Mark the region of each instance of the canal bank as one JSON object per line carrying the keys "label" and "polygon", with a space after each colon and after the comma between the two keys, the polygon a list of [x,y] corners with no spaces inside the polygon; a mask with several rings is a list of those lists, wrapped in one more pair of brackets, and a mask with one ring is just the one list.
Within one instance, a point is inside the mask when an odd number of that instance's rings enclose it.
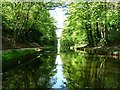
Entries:
{"label": "canal bank", "polygon": [[2,54],[2,72],[4,72],[10,69],[15,68],[21,64],[22,64],[29,61],[29,59],[34,58],[32,57],[36,57],[34,56],[39,52],[34,49],[30,49],[18,50],[19,49],[15,50],[14,49],[12,50],[6,51],[3,53]]}
{"label": "canal bank", "polygon": [[116,56],[120,57],[120,44],[118,43],[119,44],[109,43],[111,44],[100,46],[92,47],[86,46],[88,45],[84,46],[86,45],[80,46],[75,46],[74,48],[74,46],[69,49],[73,50],[77,51],[75,50],[80,51],[78,50],[82,51],[86,51],[84,52],[91,54],[103,55],[107,55]]}

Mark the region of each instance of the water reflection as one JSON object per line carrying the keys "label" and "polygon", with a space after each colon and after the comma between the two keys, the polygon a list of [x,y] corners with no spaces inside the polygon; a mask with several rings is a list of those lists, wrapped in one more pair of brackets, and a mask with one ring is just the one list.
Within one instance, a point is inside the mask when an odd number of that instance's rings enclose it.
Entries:
{"label": "water reflection", "polygon": [[89,55],[85,55],[81,53],[68,52],[66,53],[61,53],[61,57],[63,61],[64,67],[64,74],[66,78],[67,82],[66,85],[68,89],[83,88],[119,88],[120,86],[120,61],[117,59],[110,58],[105,56],[99,56]]}
{"label": "water reflection", "polygon": [[55,69],[55,64],[54,64],[56,56],[56,53],[52,52],[46,52],[42,53],[42,52],[37,54],[39,55],[31,60],[27,60],[29,61],[23,64],[18,66],[17,68],[9,70],[9,71],[3,73],[2,80],[3,89],[8,90],[12,88],[15,89],[15,88],[18,89],[20,88],[20,90],[26,88],[26,89],[29,88],[48,88],[52,87],[53,83],[49,83],[50,78],[53,76],[54,76],[55,72],[52,70]]}
{"label": "water reflection", "polygon": [[61,88],[65,87],[65,84],[64,84],[66,81],[65,77],[64,79],[63,70],[63,66],[61,65],[63,65],[61,60],[60,55],[57,55],[55,63],[56,65],[56,73],[54,77],[52,77],[51,82],[55,80],[56,81],[55,86],[54,84],[52,88]]}
{"label": "water reflection", "polygon": [[98,56],[85,54],[85,55],[81,53],[77,53],[71,52],[69,51],[65,53],[59,53],[56,58],[56,53],[52,52],[48,52],[44,51],[45,52],[38,53],[37,57],[34,58],[25,63],[20,64],[17,68],[11,69],[10,69],[6,72],[3,73],[2,78],[3,81],[2,82],[3,87],[5,90],[9,90],[11,88],[15,89],[19,89],[20,87],[20,90],[24,88],[58,88],[72,90],[76,90],[76,88],[120,88],[120,60],[116,58],[116,59],[104,56]]}

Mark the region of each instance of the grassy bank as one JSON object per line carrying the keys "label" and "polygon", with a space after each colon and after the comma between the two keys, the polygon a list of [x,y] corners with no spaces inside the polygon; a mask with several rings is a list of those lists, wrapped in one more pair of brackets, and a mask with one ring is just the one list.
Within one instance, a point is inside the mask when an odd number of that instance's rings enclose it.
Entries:
{"label": "grassy bank", "polygon": [[24,49],[20,50],[12,50],[2,53],[2,62],[3,72],[9,70],[9,68],[12,69],[10,68],[14,68],[19,65],[29,61],[34,57],[37,56],[38,51],[36,49],[22,50]]}
{"label": "grassy bank", "polygon": [[2,59],[3,60],[5,61],[10,60],[14,58],[20,57],[24,55],[33,53],[35,51],[33,50],[21,50],[19,51],[14,49],[12,50],[11,50],[3,52]]}

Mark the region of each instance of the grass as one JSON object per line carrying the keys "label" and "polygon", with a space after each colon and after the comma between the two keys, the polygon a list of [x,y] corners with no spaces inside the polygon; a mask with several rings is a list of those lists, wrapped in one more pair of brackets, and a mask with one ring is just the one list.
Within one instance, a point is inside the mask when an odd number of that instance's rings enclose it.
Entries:
{"label": "grass", "polygon": [[15,58],[23,56],[27,54],[30,54],[35,51],[31,50],[10,50],[12,51],[4,52],[2,55],[2,61],[10,60]]}
{"label": "grass", "polygon": [[[32,49],[28,50],[22,50],[24,49],[20,50],[12,50],[2,53],[2,66],[3,72],[4,72],[11,69],[16,67],[21,64],[23,64],[31,60],[32,60],[32,58],[36,56],[38,52],[38,51]],[[21,63],[18,63],[19,62]]]}

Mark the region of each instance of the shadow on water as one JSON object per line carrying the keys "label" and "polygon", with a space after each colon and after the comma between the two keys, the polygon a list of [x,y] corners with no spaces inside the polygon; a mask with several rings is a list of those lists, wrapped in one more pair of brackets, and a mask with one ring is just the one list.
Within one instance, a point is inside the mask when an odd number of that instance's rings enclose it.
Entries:
{"label": "shadow on water", "polygon": [[66,86],[68,89],[83,88],[83,89],[88,88],[120,88],[120,60],[104,56],[85,55],[81,53],[68,52],[66,53],[61,53],[61,58],[63,62],[64,66],[64,74],[67,81]]}
{"label": "shadow on water", "polygon": [[32,59],[33,60],[29,60],[29,62],[27,62],[18,66],[19,67],[15,68],[3,73],[2,78],[2,88],[6,90],[9,90],[11,88],[21,89],[28,88],[48,88],[52,87],[52,83],[49,83],[50,78],[55,75],[55,71],[52,70],[55,69],[56,65],[55,67],[54,61],[55,63],[56,53],[52,52],[42,52],[40,53],[39,53],[37,57]]}

